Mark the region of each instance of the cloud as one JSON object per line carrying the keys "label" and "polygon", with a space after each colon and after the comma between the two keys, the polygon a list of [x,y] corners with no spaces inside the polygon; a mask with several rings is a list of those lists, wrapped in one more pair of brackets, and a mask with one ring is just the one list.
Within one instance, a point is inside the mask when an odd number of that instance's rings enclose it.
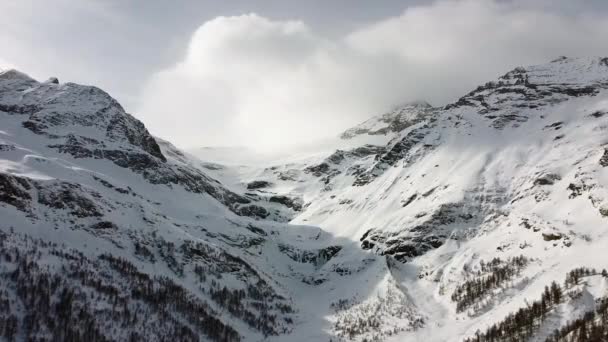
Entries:
{"label": "cloud", "polygon": [[144,87],[138,112],[152,132],[186,147],[209,145],[244,145],[260,149],[274,149],[330,136],[370,116],[406,101],[424,99],[438,105],[452,101],[475,86],[504,73],[515,66],[545,62],[559,55],[608,55],[608,46],[602,43],[608,33],[608,18],[581,13],[570,15],[549,12],[535,7],[525,7],[524,1],[500,2],[480,0],[440,1],[428,5],[409,8],[400,15],[362,27],[344,37],[330,38],[322,36],[301,21],[274,21],[255,14],[230,17],[219,17],[203,24],[193,35],[186,55],[182,61],[154,75]]}
{"label": "cloud", "polygon": [[13,69],[17,69],[18,67],[14,64],[4,60],[1,57],[0,60],[0,72],[7,70]]}

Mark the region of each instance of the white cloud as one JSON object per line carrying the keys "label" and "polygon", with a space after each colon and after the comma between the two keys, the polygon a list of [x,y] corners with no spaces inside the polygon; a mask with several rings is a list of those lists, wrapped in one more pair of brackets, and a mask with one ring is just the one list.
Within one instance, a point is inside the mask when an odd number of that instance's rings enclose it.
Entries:
{"label": "white cloud", "polygon": [[0,59],[0,72],[11,69],[17,69],[17,66],[14,64],[4,60],[1,57]]}
{"label": "white cloud", "polygon": [[301,21],[274,21],[254,14],[232,17],[220,17],[205,23],[193,34],[187,54],[181,62],[153,76],[144,89],[138,114],[152,131],[183,146],[220,145],[244,145],[260,148],[275,148],[333,135],[353,124],[398,103],[418,99],[425,99],[434,104],[442,104],[455,99],[478,84],[494,78],[516,66],[544,62],[559,55],[608,55],[608,47],[603,42],[608,33],[608,19],[583,15],[567,16],[522,6],[523,2],[500,3],[482,0],[442,1],[424,6],[409,8],[402,14],[362,28],[342,38],[332,39],[321,36]]}

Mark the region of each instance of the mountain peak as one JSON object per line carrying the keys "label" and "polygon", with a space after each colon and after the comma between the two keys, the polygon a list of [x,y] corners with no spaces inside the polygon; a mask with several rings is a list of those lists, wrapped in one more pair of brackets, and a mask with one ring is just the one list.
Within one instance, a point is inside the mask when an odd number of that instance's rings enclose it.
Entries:
{"label": "mountain peak", "polygon": [[365,135],[370,136],[388,136],[394,133],[397,133],[410,126],[419,122],[428,116],[432,111],[432,107],[427,101],[413,101],[394,107],[390,112],[375,116],[358,125],[347,130],[340,135],[340,138],[346,140]]}
{"label": "mountain peak", "polygon": [[6,69],[8,70],[0,71],[0,79],[5,80],[17,80],[32,81],[36,81],[28,75],[15,69]]}

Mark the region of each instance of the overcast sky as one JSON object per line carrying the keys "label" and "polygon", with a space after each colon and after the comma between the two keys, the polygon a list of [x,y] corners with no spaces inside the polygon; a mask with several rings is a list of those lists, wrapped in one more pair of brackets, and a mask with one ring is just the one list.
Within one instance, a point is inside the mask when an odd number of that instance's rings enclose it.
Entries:
{"label": "overcast sky", "polygon": [[241,145],[269,149],[333,135],[350,126],[400,103],[423,99],[439,106],[452,101],[478,84],[490,80],[516,66],[544,62],[559,56],[608,55],[608,1],[604,0],[410,0],[315,0],[311,1],[281,0],[180,1],[68,0],[0,0],[0,67],[15,67],[41,80],[55,75],[62,81],[97,85],[118,99],[127,110],[142,120],[153,133],[184,147],[211,145]]}

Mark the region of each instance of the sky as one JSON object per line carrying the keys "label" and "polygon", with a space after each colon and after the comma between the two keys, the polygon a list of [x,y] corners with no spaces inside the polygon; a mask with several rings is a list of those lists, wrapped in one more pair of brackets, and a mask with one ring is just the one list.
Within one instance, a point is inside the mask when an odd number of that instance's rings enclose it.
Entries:
{"label": "sky", "polygon": [[80,0],[0,0],[0,68],[16,68],[42,80],[55,75],[62,81],[96,85],[118,99],[129,112],[143,121],[151,132],[184,148],[204,146],[244,146],[261,150],[274,150],[336,135],[347,128],[408,101],[425,100],[438,107],[453,101],[479,84],[491,80],[517,66],[543,63],[560,56],[608,56],[608,1],[602,0],[379,0],[375,1],[359,0],[241,0],[221,1],[199,0],[168,1]]}

